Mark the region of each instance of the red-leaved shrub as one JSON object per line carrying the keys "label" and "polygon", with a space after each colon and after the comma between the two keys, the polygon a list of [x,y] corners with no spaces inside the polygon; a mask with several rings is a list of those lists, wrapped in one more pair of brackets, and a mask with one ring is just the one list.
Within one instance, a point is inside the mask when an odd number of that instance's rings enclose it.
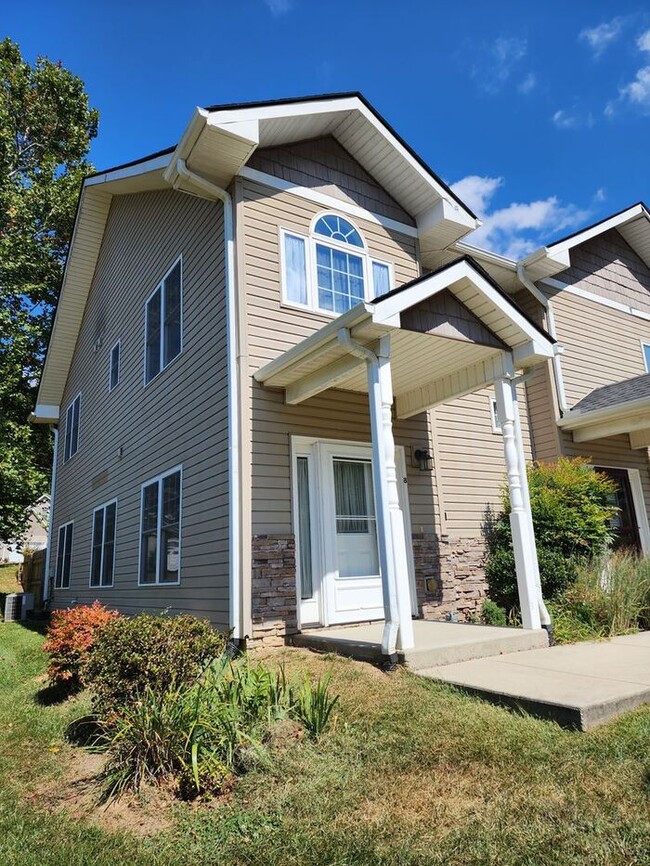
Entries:
{"label": "red-leaved shrub", "polygon": [[90,650],[97,636],[106,624],[120,616],[117,611],[108,609],[96,600],[92,605],[85,605],[54,611],[46,642],[43,648],[50,656],[50,664],[47,671],[51,684],[72,691],[83,686],[83,669],[88,659]]}

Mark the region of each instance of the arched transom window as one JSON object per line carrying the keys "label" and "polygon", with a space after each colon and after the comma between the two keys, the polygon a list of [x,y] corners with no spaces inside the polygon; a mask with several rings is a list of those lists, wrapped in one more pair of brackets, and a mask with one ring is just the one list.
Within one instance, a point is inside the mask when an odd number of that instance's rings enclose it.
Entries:
{"label": "arched transom window", "polygon": [[283,301],[289,304],[335,315],[343,313],[362,301],[378,297],[391,289],[390,265],[371,258],[359,230],[347,219],[329,212],[316,218],[309,237],[288,231],[282,231],[283,273]]}

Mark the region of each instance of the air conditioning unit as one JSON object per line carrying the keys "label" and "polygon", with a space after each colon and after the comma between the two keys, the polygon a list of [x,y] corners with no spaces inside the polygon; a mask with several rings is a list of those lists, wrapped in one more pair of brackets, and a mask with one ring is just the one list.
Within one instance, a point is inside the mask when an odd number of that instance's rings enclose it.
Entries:
{"label": "air conditioning unit", "polygon": [[33,611],[34,607],[34,597],[33,593],[11,593],[6,596],[4,611],[4,618],[5,622],[16,622],[26,619],[28,612]]}

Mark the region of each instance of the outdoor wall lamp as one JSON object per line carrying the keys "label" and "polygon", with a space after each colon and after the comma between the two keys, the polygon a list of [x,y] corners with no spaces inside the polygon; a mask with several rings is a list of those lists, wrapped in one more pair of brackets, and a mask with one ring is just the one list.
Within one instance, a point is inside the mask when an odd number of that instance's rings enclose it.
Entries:
{"label": "outdoor wall lamp", "polygon": [[416,449],[414,453],[414,457],[417,462],[420,471],[433,471],[433,458],[426,449]]}

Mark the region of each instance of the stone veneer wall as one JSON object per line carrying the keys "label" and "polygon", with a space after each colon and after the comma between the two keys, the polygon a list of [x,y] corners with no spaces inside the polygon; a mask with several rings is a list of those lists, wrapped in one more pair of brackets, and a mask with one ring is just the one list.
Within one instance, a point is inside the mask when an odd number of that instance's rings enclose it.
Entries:
{"label": "stone veneer wall", "polygon": [[[483,538],[453,538],[431,534],[414,534],[412,538],[418,605],[425,620],[444,620],[449,613],[456,612],[460,621],[478,613],[487,590],[483,565],[485,548]],[[285,638],[297,632],[297,620],[295,540],[293,534],[254,536],[252,542],[252,609],[253,633],[248,646],[279,646],[285,644]]]}

